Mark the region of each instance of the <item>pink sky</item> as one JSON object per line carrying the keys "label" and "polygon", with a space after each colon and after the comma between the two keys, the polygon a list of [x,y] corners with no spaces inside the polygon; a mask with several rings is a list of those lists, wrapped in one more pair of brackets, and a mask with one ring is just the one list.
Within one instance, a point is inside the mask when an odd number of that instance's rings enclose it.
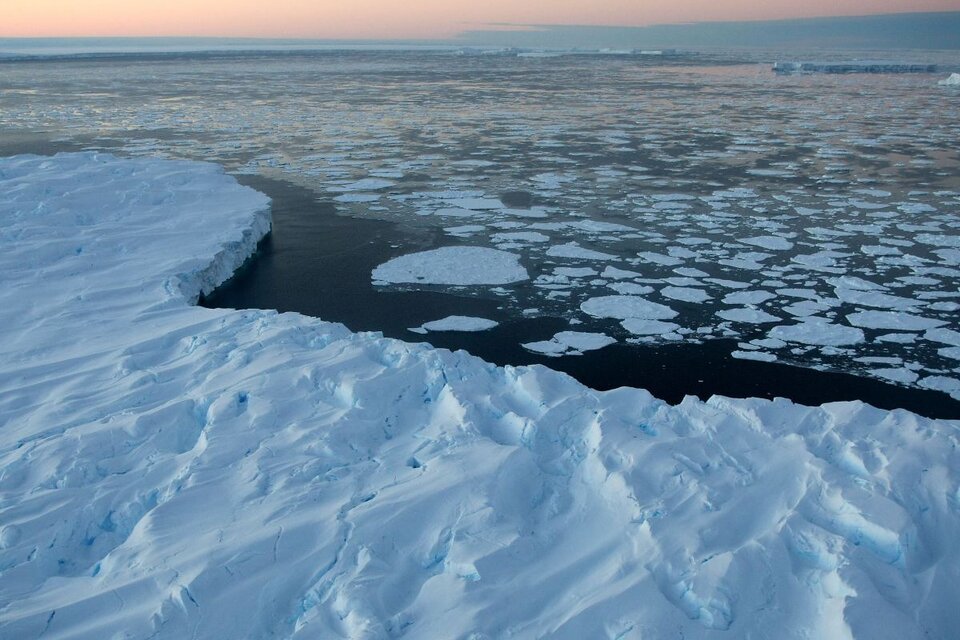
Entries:
{"label": "pink sky", "polygon": [[640,26],[670,22],[743,20],[924,11],[959,11],[960,0],[705,0],[272,0],[0,0],[0,37],[23,36],[234,36],[312,38],[443,38],[493,22]]}

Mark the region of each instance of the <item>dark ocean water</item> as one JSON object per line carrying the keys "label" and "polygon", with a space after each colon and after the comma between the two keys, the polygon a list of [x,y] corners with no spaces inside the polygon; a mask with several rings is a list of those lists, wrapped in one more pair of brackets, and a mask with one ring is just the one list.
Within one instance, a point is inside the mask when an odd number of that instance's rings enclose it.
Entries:
{"label": "dark ocean water", "polygon": [[[886,409],[904,408],[929,417],[960,418],[960,403],[939,392],[905,388],[858,376],[786,365],[737,359],[730,356],[738,342],[731,340],[712,340],[699,344],[635,345],[618,344],[577,356],[547,357],[524,350],[520,343],[545,339],[569,326],[565,317],[518,319],[496,299],[437,291],[395,291],[373,287],[370,276],[371,269],[401,252],[431,249],[443,243],[440,235],[386,222],[338,216],[332,203],[319,201],[312,191],[284,182],[255,177],[242,177],[240,181],[269,195],[273,201],[274,228],[257,253],[237,275],[200,303],[210,308],[254,308],[293,311],[344,324],[354,331],[380,331],[386,336],[455,350],[462,349],[498,365],[542,364],[571,375],[588,386],[602,390],[626,386],[643,388],[674,404],[685,396],[784,397],[807,405],[855,399]],[[421,335],[407,329],[449,315],[481,316],[502,322],[496,329],[482,332],[440,332]]]}

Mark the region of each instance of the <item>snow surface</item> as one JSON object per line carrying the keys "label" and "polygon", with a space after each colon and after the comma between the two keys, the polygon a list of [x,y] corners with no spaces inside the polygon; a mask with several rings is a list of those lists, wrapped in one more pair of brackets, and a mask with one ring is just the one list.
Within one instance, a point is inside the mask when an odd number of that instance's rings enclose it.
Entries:
{"label": "snow surface", "polygon": [[451,246],[397,257],[375,268],[371,276],[375,283],[405,283],[455,285],[493,285],[508,284],[529,279],[526,269],[520,264],[518,255],[501,250],[472,246]]}
{"label": "snow surface", "polygon": [[[0,417],[0,630],[9,638],[540,638],[949,638],[960,625],[956,586],[960,580],[960,423],[878,410],[854,401],[807,408],[782,400],[689,399],[673,407],[636,388],[599,393],[544,367],[495,367],[466,354],[391,340],[292,313],[197,308],[190,303],[232,274],[269,228],[267,200],[210,165],[77,154],[0,160]],[[926,379],[926,387],[944,386],[949,378]]]}

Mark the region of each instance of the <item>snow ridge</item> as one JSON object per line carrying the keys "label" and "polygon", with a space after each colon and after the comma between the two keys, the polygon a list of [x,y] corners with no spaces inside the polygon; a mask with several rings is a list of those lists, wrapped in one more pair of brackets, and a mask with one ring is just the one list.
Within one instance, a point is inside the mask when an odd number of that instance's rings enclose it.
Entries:
{"label": "snow ridge", "polygon": [[960,624],[955,585],[960,581],[960,423],[878,410],[855,401],[810,408],[779,400],[688,399],[673,407],[636,388],[599,393],[544,367],[496,367],[466,354],[396,341],[291,313],[202,309],[186,304],[230,274],[269,228],[266,199],[209,165],[73,154],[0,160],[0,274],[0,627],[5,637],[266,638],[676,638],[762,637],[779,638],[947,638]]}

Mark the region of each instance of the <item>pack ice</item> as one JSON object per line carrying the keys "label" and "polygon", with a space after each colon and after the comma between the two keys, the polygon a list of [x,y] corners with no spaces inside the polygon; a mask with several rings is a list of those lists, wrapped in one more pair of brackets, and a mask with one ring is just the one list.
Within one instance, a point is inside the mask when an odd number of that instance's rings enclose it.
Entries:
{"label": "pack ice", "polygon": [[[957,422],[926,420],[904,411],[884,412],[854,401],[808,408],[782,400],[691,399],[673,407],[636,388],[599,393],[543,367],[495,367],[471,356],[382,338],[296,314],[202,309],[191,304],[231,274],[269,229],[268,201],[211,165],[80,154],[0,159],[0,417],[0,635],[6,638],[744,638],[950,638],[960,626],[960,463]],[[619,300],[596,301],[597,310],[616,315]]]}

